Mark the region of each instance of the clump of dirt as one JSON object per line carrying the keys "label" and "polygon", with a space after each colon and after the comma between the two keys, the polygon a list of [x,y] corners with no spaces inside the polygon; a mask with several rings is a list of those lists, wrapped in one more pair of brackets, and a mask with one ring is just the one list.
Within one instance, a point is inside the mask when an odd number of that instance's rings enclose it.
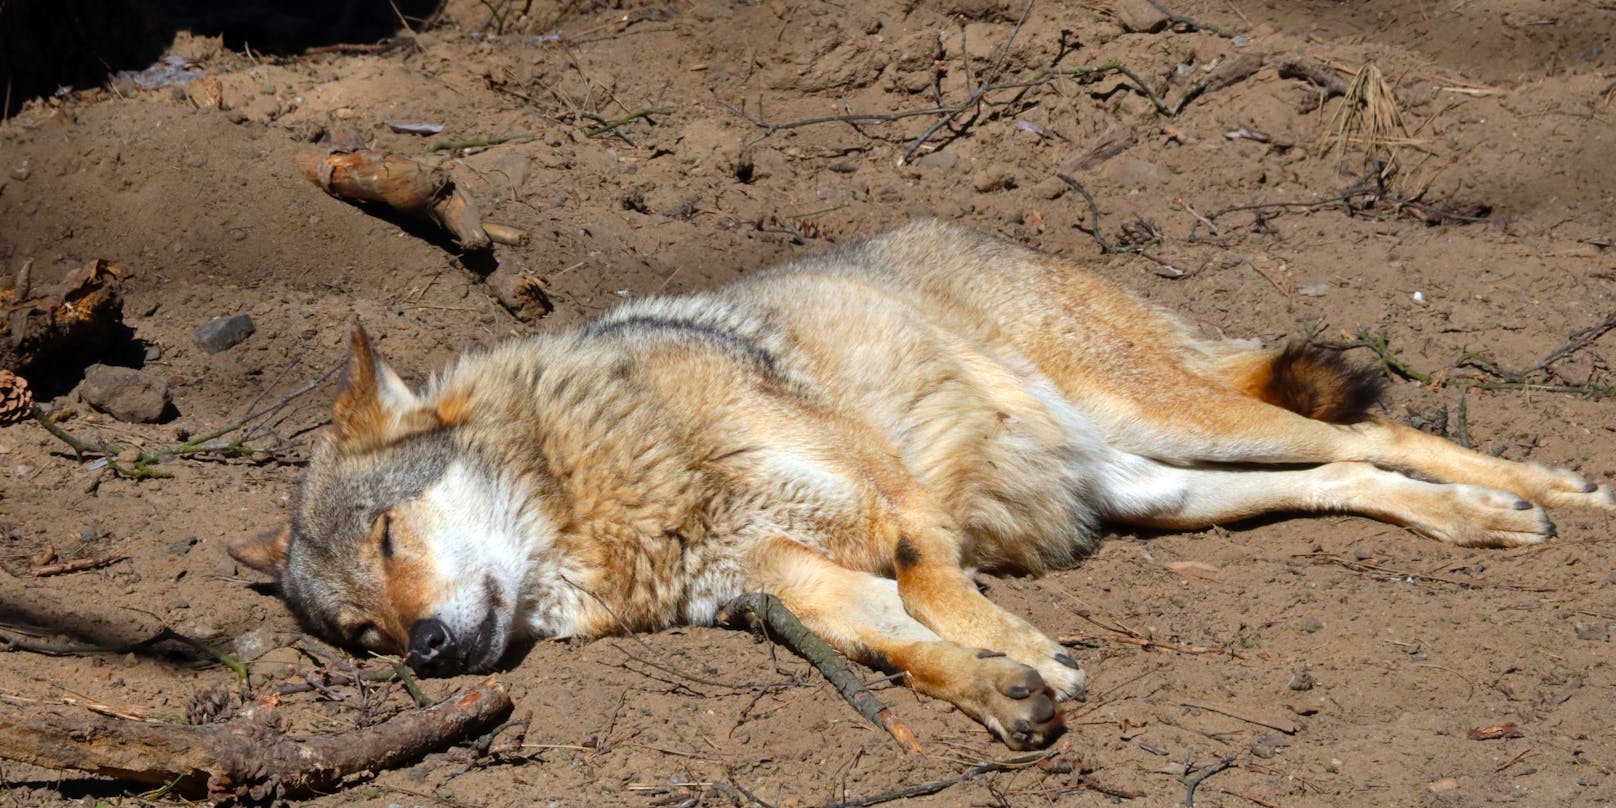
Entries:
{"label": "clump of dirt", "polygon": [[[293,734],[373,724],[411,704],[401,685],[351,674],[386,667],[314,644],[224,544],[283,522],[309,441],[327,417],[350,324],[361,321],[399,371],[417,381],[458,353],[520,334],[578,323],[630,297],[698,289],[919,216],[938,216],[1078,259],[1213,331],[1274,341],[1310,337],[1384,369],[1392,383],[1386,414],[1507,457],[1570,467],[1607,483],[1616,469],[1611,328],[1616,309],[1611,12],[1581,3],[1173,3],[1179,22],[1143,20],[1151,6],[956,0],[890,3],[533,3],[452,1],[429,29],[275,55],[181,30],[150,77],[30,101],[0,129],[0,278],[29,262],[41,289],[96,259],[119,265],[129,343],[100,361],[132,367],[166,384],[174,417],[159,424],[124,424],[80,401],[76,366],[40,402],[70,434],[118,451],[84,459],[32,420],[0,429],[0,617],[5,633],[73,646],[70,657],[0,653],[0,701],[48,707],[70,703],[161,721],[208,720],[244,697],[237,675],[163,629],[233,652],[252,685],[291,686],[278,709]],[[1198,785],[1197,805],[1605,804],[1616,800],[1616,682],[1608,639],[1616,616],[1616,553],[1609,519],[1565,512],[1555,542],[1507,552],[1448,548],[1359,517],[1276,519],[1189,534],[1115,535],[1081,567],[1039,579],[988,579],[989,595],[1073,646],[1092,683],[1051,763],[971,770],[1006,755],[981,728],[946,705],[878,686],[928,751],[908,754],[846,707],[805,663],[728,630],[680,629],[637,640],[538,644],[504,674],[526,729],[363,779],[312,804],[817,804],[865,798],[970,774],[913,803],[1042,805],[1088,789],[1159,805],[1183,802],[1182,774],[1234,759]],[[526,241],[460,256],[452,239],[332,198],[301,177],[295,155],[347,128],[369,147],[442,167],[488,221],[519,229]],[[1395,164],[1331,146],[1343,90],[1373,62],[1402,115]],[[3,788],[27,802],[140,799],[123,784],[0,761]],[[215,353],[194,340],[200,326],[248,314],[253,332]],[[475,684],[470,678],[421,682],[434,700]]]}

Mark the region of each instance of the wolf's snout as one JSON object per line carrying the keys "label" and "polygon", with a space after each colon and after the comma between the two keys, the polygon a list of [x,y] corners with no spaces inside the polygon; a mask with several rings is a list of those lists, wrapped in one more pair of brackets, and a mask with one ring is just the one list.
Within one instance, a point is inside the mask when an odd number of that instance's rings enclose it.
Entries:
{"label": "wolf's snout", "polygon": [[412,666],[425,672],[433,672],[440,671],[451,664],[454,656],[454,638],[447,625],[434,617],[416,622],[410,629],[408,648],[408,660]]}

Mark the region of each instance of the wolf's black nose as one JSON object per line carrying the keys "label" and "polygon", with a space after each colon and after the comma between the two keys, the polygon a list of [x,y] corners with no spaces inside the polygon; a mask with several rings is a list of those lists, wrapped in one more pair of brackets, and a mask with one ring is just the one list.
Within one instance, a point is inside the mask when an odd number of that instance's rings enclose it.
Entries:
{"label": "wolf's black nose", "polygon": [[424,671],[440,669],[449,661],[447,657],[453,646],[454,639],[447,626],[439,620],[430,618],[415,622],[410,631],[408,649],[408,660],[412,666]]}

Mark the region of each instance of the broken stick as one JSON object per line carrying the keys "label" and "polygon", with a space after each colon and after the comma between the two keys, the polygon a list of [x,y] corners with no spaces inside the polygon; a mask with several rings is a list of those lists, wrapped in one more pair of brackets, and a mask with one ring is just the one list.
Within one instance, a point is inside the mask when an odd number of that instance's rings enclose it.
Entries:
{"label": "broken stick", "polygon": [[736,598],[724,606],[720,613],[720,623],[734,627],[744,626],[783,644],[815,666],[836,688],[843,698],[871,723],[883,729],[902,745],[916,753],[922,750],[912,731],[872,694],[842,656],[808,629],[776,597],[763,593],[747,593]]}
{"label": "broken stick", "polygon": [[195,726],[117,719],[91,713],[17,706],[0,700],[0,757],[54,769],[71,769],[144,784],[169,786],[178,793],[218,801],[264,802],[329,789],[350,774],[393,767],[485,732],[510,712],[512,702],[502,686],[491,678],[460,695],[427,708],[408,710],[374,726],[298,740],[279,734],[271,716],[279,699],[270,693],[231,720],[218,724]]}

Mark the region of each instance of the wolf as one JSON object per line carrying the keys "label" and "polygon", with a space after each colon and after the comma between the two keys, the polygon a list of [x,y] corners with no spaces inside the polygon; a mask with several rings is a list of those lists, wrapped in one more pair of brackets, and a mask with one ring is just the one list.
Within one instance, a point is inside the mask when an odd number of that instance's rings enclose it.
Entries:
{"label": "wolf", "polygon": [[1092,548],[1103,523],[1189,531],[1273,512],[1355,512],[1446,543],[1497,548],[1542,543],[1555,535],[1544,507],[1616,509],[1611,490],[1571,472],[1483,455],[1377,415],[1378,378],[1326,351],[1201,337],[1173,315],[1067,261],[937,221],[921,221],[698,294],[633,301],[589,324],[466,355],[415,392],[382,360],[361,328],[354,328],[349,378],[309,464],[287,530],[233,545],[235,558],[276,578],[281,596],[309,630],[346,645],[400,654],[426,672],[485,672],[525,640],[650,631],[677,624],[711,624],[725,602],[747,591],[771,593],[845,657],[901,676],[916,691],[952,702],[1013,749],[1043,748],[1063,731],[1059,701],[1082,696],[1086,676],[1069,651],[980,593],[973,571],[1036,574],[1073,564]]}

